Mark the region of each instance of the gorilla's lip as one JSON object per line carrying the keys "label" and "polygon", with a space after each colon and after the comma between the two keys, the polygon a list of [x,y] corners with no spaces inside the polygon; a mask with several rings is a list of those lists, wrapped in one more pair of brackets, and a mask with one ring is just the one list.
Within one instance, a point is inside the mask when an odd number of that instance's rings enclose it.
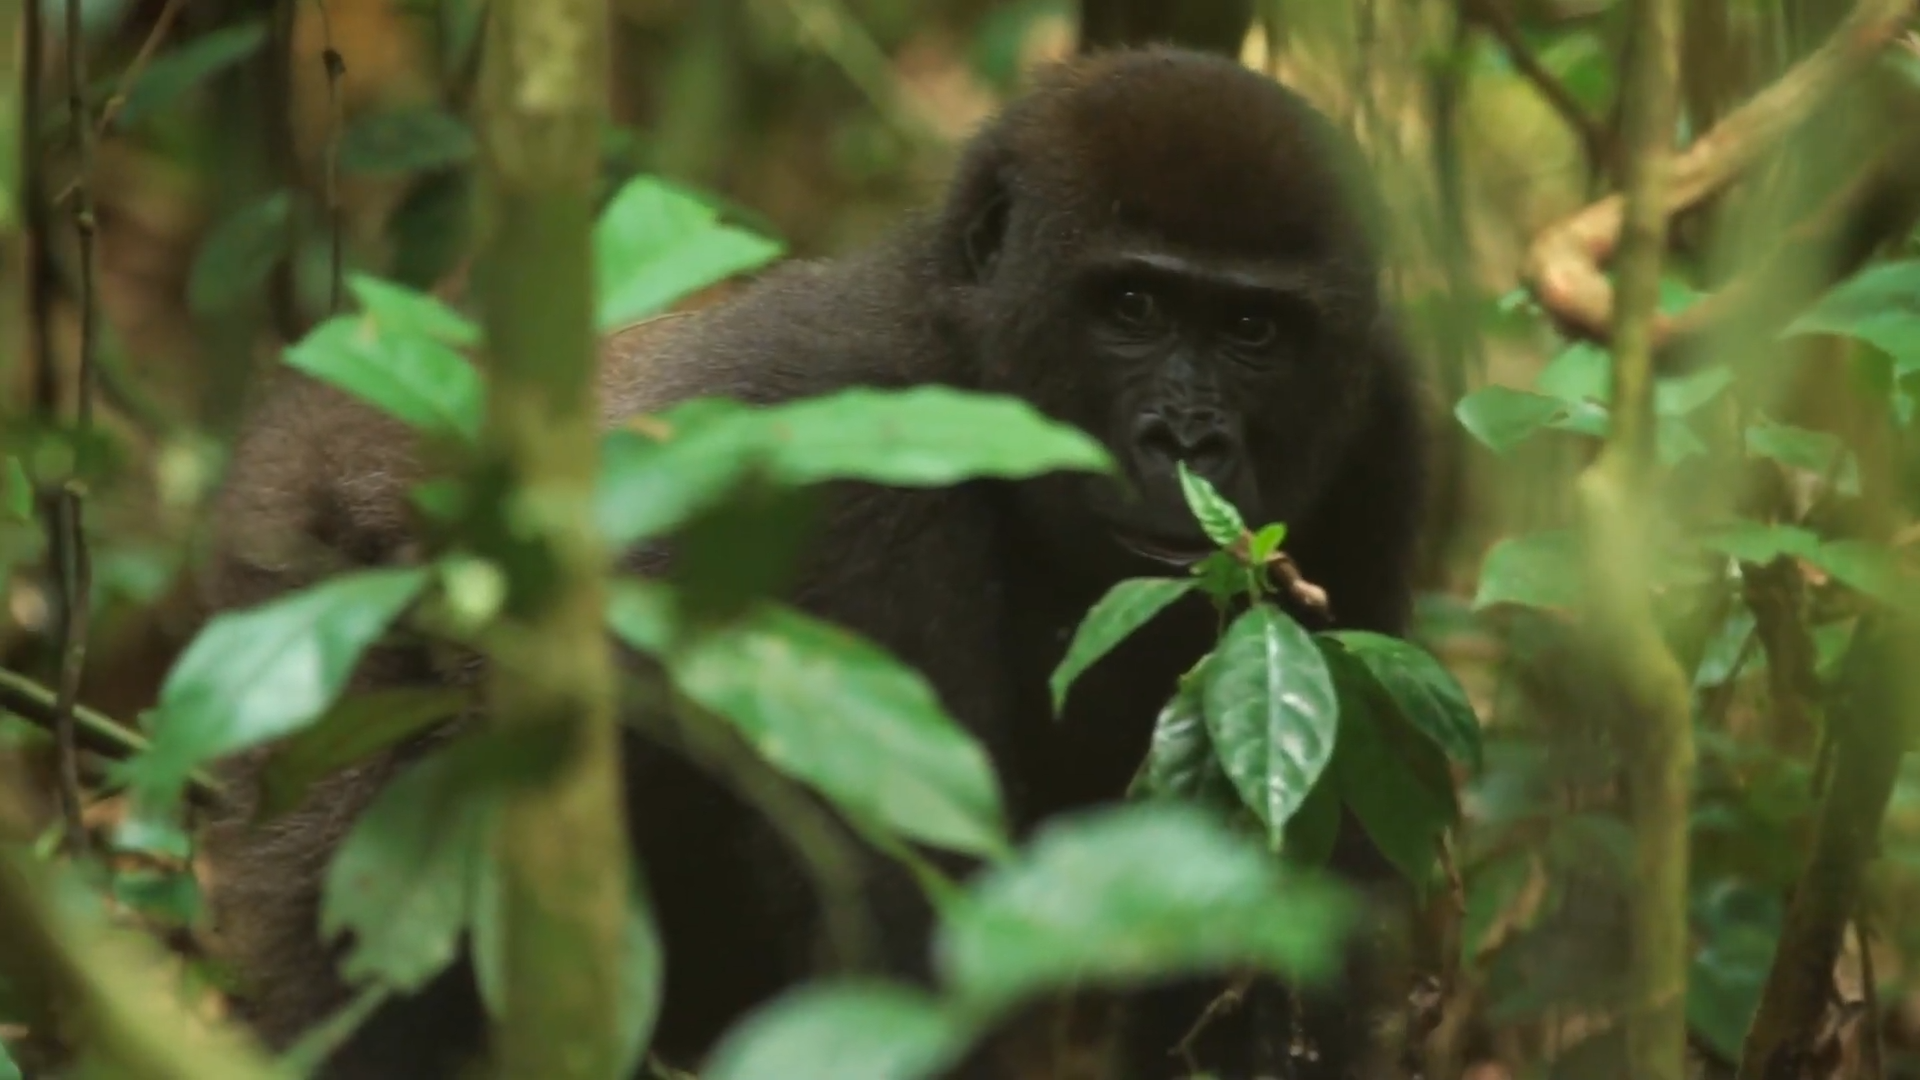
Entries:
{"label": "gorilla's lip", "polygon": [[1159,536],[1151,536],[1135,532],[1116,532],[1115,537],[1120,545],[1133,553],[1155,561],[1179,568],[1189,567],[1213,553],[1214,547],[1199,538],[1184,538],[1176,539]]}

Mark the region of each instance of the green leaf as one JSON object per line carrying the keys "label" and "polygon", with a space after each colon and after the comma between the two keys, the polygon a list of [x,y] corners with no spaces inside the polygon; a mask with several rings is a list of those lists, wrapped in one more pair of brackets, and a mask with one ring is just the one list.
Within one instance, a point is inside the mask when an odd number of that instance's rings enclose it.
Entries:
{"label": "green leaf", "polygon": [[1210,661],[1210,656],[1181,678],[1175,693],[1157,715],[1142,776],[1143,792],[1152,797],[1170,797],[1225,811],[1239,809],[1240,797],[1223,769],[1207,730],[1201,692],[1202,680],[1200,669]]}
{"label": "green leaf", "polygon": [[671,647],[676,631],[675,597],[671,587],[660,582],[623,575],[610,582],[607,603],[607,623],[622,641],[645,654],[658,657],[665,656]]}
{"label": "green leaf", "polygon": [[1837,489],[1844,495],[1859,495],[1860,479],[1857,458],[1836,435],[1773,422],[1763,422],[1749,426],[1745,433],[1745,448],[1749,455],[1768,458],[1788,467],[1807,471],[1823,478],[1832,477]]}
{"label": "green leaf", "polygon": [[1478,771],[1484,764],[1481,726],[1464,690],[1448,669],[1428,651],[1410,642],[1369,631],[1337,631],[1324,635],[1338,642],[1346,654],[1358,661],[1407,722],[1457,762]]}
{"label": "green leaf", "polygon": [[1175,801],[1153,801],[1064,816],[1042,825],[1019,860],[987,870],[970,891],[946,909],[936,942],[936,960],[955,996],[977,1015],[999,1010],[1032,995],[1072,985],[1113,986],[1212,972],[1243,965],[1315,982],[1333,974],[1354,907],[1345,891],[1327,879],[1284,871],[1257,843],[1229,831],[1206,812]]}
{"label": "green leaf", "polygon": [[1203,671],[1202,695],[1208,730],[1228,774],[1246,805],[1256,813],[1277,843],[1287,819],[1292,816],[1332,759],[1337,734],[1338,702],[1324,658],[1308,633],[1290,616],[1270,603],[1257,603],[1231,623]]}
{"label": "green leaf", "polygon": [[4,1041],[0,1041],[0,1080],[23,1080],[23,1073],[15,1062],[10,1054]]}
{"label": "green leaf", "polygon": [[[1286,824],[1280,853],[1289,864],[1304,868],[1321,868],[1328,863],[1336,846],[1341,820],[1342,804],[1337,785],[1329,779],[1314,785],[1299,808]],[[1336,761],[1329,771],[1336,770],[1339,752],[1336,748]]]}
{"label": "green leaf", "polygon": [[1111,587],[1089,611],[1077,628],[1064,657],[1051,676],[1049,685],[1056,714],[1063,708],[1069,688],[1076,679],[1096,662],[1168,606],[1193,590],[1195,583],[1190,580],[1158,578],[1136,578],[1122,581]]}
{"label": "green leaf", "polygon": [[1734,376],[1730,368],[1724,365],[1715,365],[1681,375],[1658,378],[1655,387],[1655,411],[1660,416],[1677,418],[1687,416],[1712,401],[1733,384]]}
{"label": "green leaf", "polygon": [[469,127],[457,117],[434,105],[388,109],[357,116],[340,136],[336,161],[342,173],[381,176],[391,176],[463,165],[474,158],[477,144]]}
{"label": "green leaf", "polygon": [[1500,603],[1542,608],[1572,608],[1578,603],[1580,575],[1578,537],[1570,531],[1552,530],[1502,540],[1489,550],[1482,565],[1480,580],[1473,606],[1477,611]]}
{"label": "green leaf", "polygon": [[192,265],[187,288],[188,306],[194,314],[204,316],[220,313],[242,299],[263,295],[273,268],[289,252],[291,237],[289,227],[293,206],[293,195],[283,188],[270,193],[225,216],[204,239]]}
{"label": "green leaf", "polygon": [[136,784],[158,794],[176,791],[191,770],[210,760],[291,734],[317,719],[338,695],[362,654],[423,588],[429,572],[423,568],[365,570],[341,575],[250,609],[223,612],[211,619],[189,644],[166,677],[152,721],[153,739],[146,753],[127,762]]}
{"label": "green leaf", "polygon": [[1192,472],[1182,460],[1176,466],[1185,500],[1205,533],[1219,547],[1225,548],[1237,543],[1247,530],[1243,518],[1237,509],[1217,491],[1208,480]]}
{"label": "green leaf", "polygon": [[113,123],[118,131],[136,126],[147,117],[169,110],[183,96],[221,72],[245,60],[262,47],[268,37],[265,20],[254,20],[209,31],[180,46],[159,55],[136,76]]}
{"label": "green leaf", "polygon": [[8,455],[0,465],[0,517],[21,523],[29,523],[34,520],[33,505],[33,484],[19,456]]}
{"label": "green leaf", "polygon": [[700,1075],[709,1080],[912,1080],[934,1077],[967,1050],[972,1034],[968,1026],[926,993],[912,988],[864,980],[810,984],[790,991],[751,1014],[723,1037]]}
{"label": "green leaf", "polygon": [[471,692],[460,687],[404,687],[347,696],[334,704],[317,722],[291,737],[271,755],[260,777],[261,792],[256,818],[272,818],[298,807],[313,783],[349,765],[369,757],[458,714],[474,702]]}
{"label": "green leaf", "polygon": [[385,327],[371,314],[363,316],[341,315],[326,320],[283,354],[287,364],[373,405],[417,429],[457,439],[468,445],[477,443],[483,420],[485,387],[480,374],[458,351],[429,336],[400,327]]}
{"label": "green leaf", "polygon": [[780,244],[750,232],[719,223],[717,212],[704,202],[654,177],[639,177],[626,184],[607,205],[594,230],[595,263],[599,296],[597,322],[602,331],[611,331],[664,310],[682,298],[741,273],[760,268],[780,256],[784,249]]}
{"label": "green leaf", "polygon": [[1541,393],[1557,398],[1569,404],[1592,402],[1607,403],[1611,396],[1612,357],[1609,350],[1592,342],[1580,341],[1570,345],[1555,356],[1535,377],[1535,387]]}
{"label": "green leaf", "polygon": [[1896,608],[1910,612],[1920,612],[1920,575],[1902,564],[1901,557],[1888,547],[1864,541],[1840,540],[1823,543],[1808,559],[1834,578],[1868,596]]}
{"label": "green leaf", "polygon": [[1501,386],[1487,386],[1461,399],[1455,409],[1455,416],[1467,431],[1494,452],[1504,454],[1565,412],[1567,404],[1554,398]]}
{"label": "green leaf", "polygon": [[996,777],[983,747],[946,713],[926,679],[877,646],[842,629],[787,608],[766,604],[749,617],[700,637],[668,664],[677,687],[690,699],[733,722],[772,764],[821,790],[856,819],[877,822],[910,837],[958,851],[991,856],[1006,849],[1005,829]]}
{"label": "green leaf", "polygon": [[413,764],[385,786],[349,832],[328,869],[323,889],[320,933],[330,940],[349,930],[354,937],[341,963],[341,974],[351,983],[376,982],[404,993],[421,988],[455,959],[460,938],[472,923],[475,903],[491,863],[490,841],[497,803],[488,789],[476,783],[467,754],[442,751]]}
{"label": "green leaf", "polygon": [[467,249],[473,226],[473,179],[470,170],[455,170],[428,175],[411,185],[408,194],[387,222],[386,231],[394,249],[391,276],[400,284],[425,290],[441,281],[453,270]]}
{"label": "green leaf", "polygon": [[1706,941],[1692,956],[1686,1004],[1689,1026],[1713,1049],[1730,1060],[1737,1060],[1748,1030],[1758,1008],[1780,934],[1782,915],[1778,899],[1750,886],[1728,884],[1702,890],[1693,903],[1694,924]]}
{"label": "green leaf", "polygon": [[1823,333],[1850,336],[1879,348],[1893,358],[1897,377],[1920,369],[1920,260],[1910,259],[1871,265],[1830,289],[1813,307],[1798,317],[1783,332],[1783,336]]}
{"label": "green leaf", "polygon": [[1798,526],[1769,524],[1742,520],[1701,535],[1702,546],[1742,561],[1765,565],[1784,555],[1808,559],[1814,558],[1822,542],[1817,534]]}
{"label": "green leaf", "polygon": [[346,275],[345,285],[364,309],[367,317],[385,332],[428,338],[463,349],[478,345],[482,338],[480,328],[428,292],[396,284],[368,274],[352,273]]}
{"label": "green leaf", "polygon": [[[1416,888],[1424,892],[1432,877],[1440,839],[1457,816],[1450,783],[1436,745],[1404,729],[1395,713],[1396,702],[1385,694],[1380,682],[1357,655],[1321,639],[1341,698],[1340,736],[1329,777],[1377,847]],[[1424,753],[1432,758],[1425,763],[1409,759]],[[1444,792],[1432,790],[1436,782],[1448,784]],[[1438,764],[1438,777],[1423,779],[1422,773],[1432,774]],[[1409,738],[1397,738],[1395,728],[1405,731]]]}
{"label": "green leaf", "polygon": [[695,401],[652,418],[672,431],[670,438],[661,441],[627,429],[608,433],[602,445],[600,470],[595,493],[595,517],[608,546],[619,548],[666,533],[722,500],[742,482],[750,471],[764,464],[765,452],[750,426],[731,422],[730,414],[743,407],[723,401]]}
{"label": "green leaf", "polygon": [[1248,551],[1248,560],[1251,564],[1264,566],[1274,553],[1279,550],[1288,532],[1287,527],[1281,523],[1272,523],[1254,532]]}

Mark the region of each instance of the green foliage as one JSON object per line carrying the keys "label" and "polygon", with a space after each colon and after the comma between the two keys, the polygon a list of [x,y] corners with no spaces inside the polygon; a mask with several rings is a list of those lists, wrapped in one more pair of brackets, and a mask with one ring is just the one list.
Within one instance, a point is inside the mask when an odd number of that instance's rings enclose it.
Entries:
{"label": "green foliage", "polygon": [[749,232],[720,223],[717,212],[705,202],[657,178],[645,177],[630,181],[604,209],[594,235],[596,271],[599,284],[598,325],[608,332],[662,311],[681,298],[733,276],[768,264],[783,252],[779,244]]}
{"label": "green foliage", "polygon": [[133,783],[162,799],[173,797],[193,769],[216,758],[296,732],[320,716],[340,691],[363,652],[426,584],[426,570],[406,568],[366,570],[338,576],[250,609],[219,613],[190,643],[166,677],[151,724],[154,738],[147,752],[125,763]]}
{"label": "green foliage", "polygon": [[934,1075],[964,1052],[973,1033],[942,1003],[918,990],[882,983],[850,981],[803,987],[789,992],[735,1026],[715,1049],[702,1076],[707,1080],[836,1080],[855,1076],[886,1080],[913,1080]]}
{"label": "green foliage", "polygon": [[1832,477],[1837,490],[1844,495],[1854,496],[1860,494],[1860,480],[1857,456],[1845,447],[1839,437],[1830,433],[1811,431],[1791,425],[1763,421],[1749,426],[1745,432],[1744,444],[1748,455],[1773,460],[1788,467],[1803,470],[1821,477]]}
{"label": "green foliage", "polygon": [[247,60],[264,45],[267,39],[267,25],[265,19],[256,19],[213,29],[157,56],[136,75],[115,118],[115,126],[124,130],[138,125],[144,120],[172,109],[181,98],[219,74]]}
{"label": "green foliage", "polygon": [[1189,470],[1184,461],[1177,462],[1177,471],[1184,497],[1203,531],[1213,543],[1225,549],[1239,540],[1246,531],[1246,526],[1238,510],[1205,480]]}
{"label": "green foliage", "polygon": [[338,701],[311,726],[294,734],[275,750],[260,778],[260,803],[255,816],[269,819],[297,808],[312,784],[340,769],[394,745],[460,713],[473,703],[470,691],[455,688],[403,687],[346,696]]}
{"label": "green foliage", "polygon": [[1871,265],[1829,290],[1813,307],[1796,318],[1785,331],[1785,335],[1832,334],[1851,337],[1874,346],[1894,359],[1896,378],[1920,372],[1920,260],[1905,260]]}
{"label": "green foliage", "polygon": [[1270,604],[1256,604],[1230,624],[1211,662],[1203,670],[1201,695],[1209,733],[1230,780],[1278,843],[1283,828],[1333,757],[1340,707],[1324,658],[1308,633],[1295,620]]}
{"label": "green foliage", "polygon": [[23,1080],[23,1074],[19,1067],[10,1054],[4,1040],[0,1040],[0,1080]]}
{"label": "green foliage", "polygon": [[1368,631],[1334,631],[1321,637],[1338,643],[1341,651],[1357,660],[1371,684],[1387,696],[1399,714],[1455,761],[1478,770],[1483,764],[1480,727],[1462,688],[1432,654],[1410,642]]}
{"label": "green foliage", "polygon": [[1182,677],[1175,693],[1163,707],[1157,717],[1142,777],[1142,793],[1158,797],[1172,797],[1229,811],[1238,807],[1240,797],[1222,767],[1207,727],[1202,693],[1203,671],[1210,659],[1205,657],[1195,669]]}
{"label": "green foliage", "polygon": [[1121,642],[1163,610],[1192,590],[1194,582],[1177,579],[1138,578],[1121,581],[1106,592],[1080,623],[1063,659],[1053,673],[1049,683],[1055,713],[1064,707],[1068,689],[1075,679]]}
{"label": "green foliage", "polygon": [[337,163],[342,173],[378,176],[393,176],[463,165],[475,156],[477,144],[471,131],[462,120],[437,106],[414,106],[376,111],[356,117],[340,136]]}
{"label": "green foliage", "polygon": [[204,316],[222,311],[244,299],[259,296],[266,290],[270,274],[289,249],[294,199],[292,192],[280,188],[225,216],[202,242],[194,260],[187,287],[188,306],[196,314]]}
{"label": "green foliage", "polygon": [[1577,571],[1578,537],[1570,531],[1552,530],[1501,540],[1490,549],[1483,561],[1478,588],[1473,603],[1476,609],[1505,604],[1544,608],[1570,608],[1578,602],[1579,593]]}
{"label": "green foliage", "polygon": [[1451,781],[1437,746],[1406,730],[1404,706],[1387,687],[1397,686],[1420,707],[1434,704],[1430,680],[1399,671],[1390,679],[1378,668],[1379,655],[1342,647],[1325,637],[1317,639],[1340,700],[1339,742],[1330,764],[1331,777],[1341,796],[1385,856],[1409,881],[1424,889],[1431,877],[1441,838],[1459,815]]}

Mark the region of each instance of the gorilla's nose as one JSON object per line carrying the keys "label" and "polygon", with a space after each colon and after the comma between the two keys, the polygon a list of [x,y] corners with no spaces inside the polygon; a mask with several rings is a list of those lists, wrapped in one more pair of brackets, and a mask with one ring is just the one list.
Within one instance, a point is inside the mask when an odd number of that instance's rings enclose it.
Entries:
{"label": "gorilla's nose", "polygon": [[1192,470],[1211,477],[1219,476],[1230,469],[1234,458],[1234,443],[1221,417],[1211,412],[1198,412],[1172,418],[1156,413],[1143,414],[1136,420],[1133,433],[1135,445],[1143,464],[1173,472],[1176,462],[1185,461]]}

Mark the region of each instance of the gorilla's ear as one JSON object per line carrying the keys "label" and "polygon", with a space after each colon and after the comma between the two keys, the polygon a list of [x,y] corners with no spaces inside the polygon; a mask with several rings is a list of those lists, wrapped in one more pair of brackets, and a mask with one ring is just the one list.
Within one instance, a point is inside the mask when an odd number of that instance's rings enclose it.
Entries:
{"label": "gorilla's ear", "polygon": [[942,268],[955,283],[973,285],[984,283],[995,269],[1004,246],[1013,198],[1005,179],[1002,156],[991,139],[985,141],[960,164],[951,183],[940,218]]}

